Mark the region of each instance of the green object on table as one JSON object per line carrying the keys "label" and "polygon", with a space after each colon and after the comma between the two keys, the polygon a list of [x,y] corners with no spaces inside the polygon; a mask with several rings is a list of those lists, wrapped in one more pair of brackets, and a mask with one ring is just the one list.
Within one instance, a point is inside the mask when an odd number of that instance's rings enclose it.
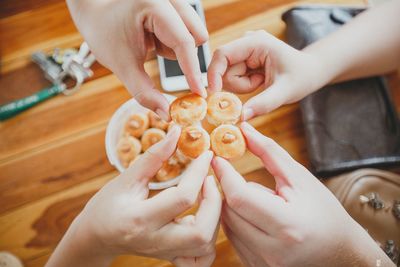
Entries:
{"label": "green object on table", "polygon": [[58,84],[51,87],[42,90],[34,94],[24,98],[17,100],[11,102],[0,106],[0,120],[5,120],[10,118],[31,107],[52,97],[62,92],[65,88],[65,84]]}

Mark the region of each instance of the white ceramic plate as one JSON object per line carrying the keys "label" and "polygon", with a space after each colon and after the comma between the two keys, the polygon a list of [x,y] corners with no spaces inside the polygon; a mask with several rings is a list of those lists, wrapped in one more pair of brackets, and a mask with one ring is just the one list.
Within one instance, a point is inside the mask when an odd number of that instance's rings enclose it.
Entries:
{"label": "white ceramic plate", "polygon": [[[142,106],[134,99],[130,99],[118,108],[118,109],[113,115],[107,127],[105,139],[106,153],[109,161],[118,171],[122,173],[125,169],[119,160],[116,147],[117,147],[117,143],[122,133],[124,125],[130,115],[137,113],[146,112],[150,110]],[[158,190],[168,188],[177,184],[180,180],[180,176],[176,177],[176,178],[162,182],[149,182],[149,189],[154,190]],[[176,98],[172,95],[164,94],[164,95],[170,103]]]}

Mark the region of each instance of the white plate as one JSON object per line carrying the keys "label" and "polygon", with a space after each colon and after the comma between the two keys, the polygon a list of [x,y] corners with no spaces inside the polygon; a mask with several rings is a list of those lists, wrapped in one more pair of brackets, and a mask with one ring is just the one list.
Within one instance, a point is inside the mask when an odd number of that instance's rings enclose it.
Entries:
{"label": "white plate", "polygon": [[[138,113],[146,112],[150,110],[142,106],[134,99],[130,99],[118,108],[118,109],[113,115],[107,127],[105,139],[106,153],[109,161],[118,171],[122,173],[125,169],[122,165],[118,157],[117,151],[116,147],[119,139],[121,137],[124,125],[130,115]],[[149,182],[149,189],[154,190],[158,190],[168,188],[175,185],[179,183],[180,176],[176,177],[176,178],[162,182]],[[177,97],[171,95],[165,94],[164,95],[170,103]]]}

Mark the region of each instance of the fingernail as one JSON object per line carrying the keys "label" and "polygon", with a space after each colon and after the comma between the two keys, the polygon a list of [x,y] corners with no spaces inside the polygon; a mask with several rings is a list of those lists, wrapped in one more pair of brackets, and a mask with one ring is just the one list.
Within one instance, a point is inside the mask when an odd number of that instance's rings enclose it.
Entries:
{"label": "fingernail", "polygon": [[254,129],[251,124],[250,124],[247,122],[242,122],[240,125],[241,128],[248,131],[253,131]]}
{"label": "fingernail", "polygon": [[201,90],[201,94],[203,98],[207,98],[207,95],[206,84],[204,84],[202,77],[200,80]]}
{"label": "fingernail", "polygon": [[201,81],[200,83],[200,88],[197,93],[199,95],[204,98],[208,97],[207,96],[207,93],[205,87]]}
{"label": "fingernail", "polygon": [[166,121],[169,121],[169,118],[168,113],[167,113],[163,110],[158,108],[155,112],[156,112],[158,116],[161,116],[159,117]]}
{"label": "fingernail", "polygon": [[203,98],[207,98],[207,92],[204,86],[203,89],[201,91],[201,95]]}
{"label": "fingernail", "polygon": [[252,118],[254,115],[254,111],[250,108],[244,108],[242,112],[242,121],[245,121]]}
{"label": "fingernail", "polygon": [[212,159],[213,155],[213,152],[209,150],[205,152],[203,153],[205,153],[207,158],[211,158],[210,161]]}
{"label": "fingernail", "polygon": [[178,125],[174,124],[173,124],[169,131],[168,130],[167,136],[171,136],[172,135],[176,133],[174,132],[177,132],[180,128]]}
{"label": "fingernail", "polygon": [[214,158],[213,156],[212,162],[211,162],[213,166],[218,164],[218,162],[220,159],[220,157],[216,156]]}
{"label": "fingernail", "polygon": [[212,175],[211,175],[207,176],[207,178],[208,182],[214,185],[216,185],[214,176]]}

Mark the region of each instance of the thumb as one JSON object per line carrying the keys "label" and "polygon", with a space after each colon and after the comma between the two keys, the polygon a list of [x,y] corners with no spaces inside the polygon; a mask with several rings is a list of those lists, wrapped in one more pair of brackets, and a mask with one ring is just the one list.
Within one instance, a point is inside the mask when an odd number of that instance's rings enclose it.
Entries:
{"label": "thumb", "polygon": [[282,105],[287,103],[289,98],[287,92],[288,90],[287,86],[283,82],[275,81],[272,85],[257,95],[249,99],[243,106],[242,121],[248,120],[254,117],[268,113],[276,109]]}
{"label": "thumb", "polygon": [[131,75],[127,75],[127,77],[123,80],[129,91],[138,102],[143,106],[155,112],[164,120],[169,121],[169,104],[167,100],[161,93],[161,92],[154,88],[154,84],[149,76],[145,71],[144,66],[138,66]]}

